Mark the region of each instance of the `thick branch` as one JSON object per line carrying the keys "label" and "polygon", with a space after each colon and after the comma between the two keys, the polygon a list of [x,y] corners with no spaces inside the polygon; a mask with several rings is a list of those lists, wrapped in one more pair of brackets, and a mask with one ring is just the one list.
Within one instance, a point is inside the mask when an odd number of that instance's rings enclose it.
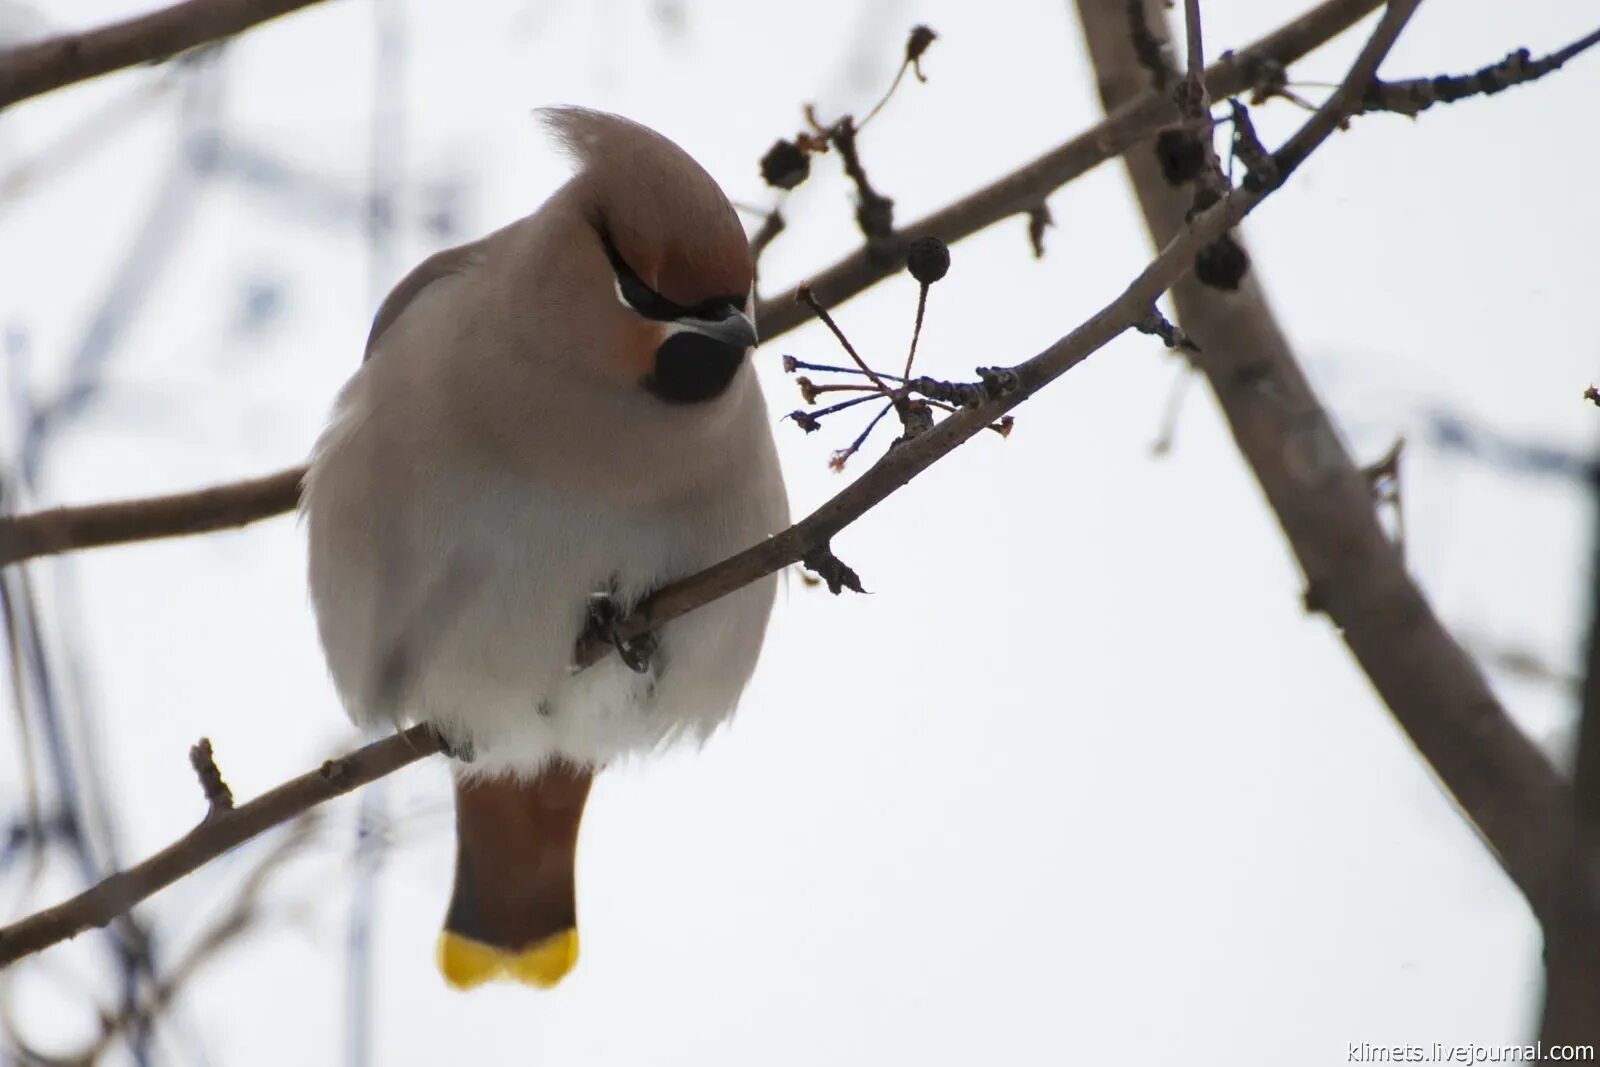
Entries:
{"label": "thick branch", "polygon": [[[1224,293],[1186,278],[1173,289],[1180,325],[1202,350],[1193,359],[1213,387],[1241,452],[1253,470],[1308,579],[1310,604],[1327,613],[1393,714],[1539,913],[1546,911],[1571,838],[1570,793],[1559,776],[1498,703],[1476,665],[1442,627],[1378,522],[1367,481],[1356,467],[1303,373],[1256,280],[1248,275],[1238,290]],[[1418,0],[1392,0],[1373,40],[1332,100],[1275,156],[1283,178],[1347,116],[1360,110],[1379,61]],[[1124,0],[1076,0],[1107,108],[1118,108],[1145,77],[1125,30]],[[1165,182],[1154,154],[1132,153],[1126,161],[1153,239],[1160,245],[1183,231],[1188,195]],[[1159,0],[1145,0],[1151,25],[1163,25]]]}
{"label": "thick branch", "polygon": [[93,927],[103,926],[139,902],[234,847],[333,798],[346,793],[441,750],[440,740],[429,726],[418,726],[366,746],[346,757],[325,762],[318,770],[304,774],[235,809],[213,812],[180,840],[143,862],[111,876],[70,900],[0,929],[0,968]]}
{"label": "thick branch", "polygon": [[154,12],[87,31],[71,33],[0,51],[0,110],[25,99],[130,66],[165,60],[196,46],[228,37],[261,23],[312,4],[319,0],[186,0]]}
{"label": "thick branch", "polygon": [[[197,493],[0,518],[0,566],[35,556],[129,541],[194,533],[250,523],[292,510],[297,500],[292,487],[305,472],[298,468],[251,483],[223,486]],[[1110,114],[1104,122],[998,181],[897,232],[892,240],[906,246],[916,237],[933,236],[952,243],[1011,216],[1033,213],[1050,193],[1089,170],[1149,138],[1169,118],[1170,102],[1160,94],[1145,92]],[[1290,63],[1344,30],[1381,4],[1381,0],[1328,0],[1244,50],[1211,66],[1206,79],[1215,98],[1250,88],[1264,62]],[[899,261],[876,258],[863,248],[818,274],[810,285],[822,303],[833,307],[899,270]],[[769,341],[803,324],[809,313],[796,302],[797,290],[761,303],[758,313],[761,336]]]}
{"label": "thick branch", "polygon": [[[1585,878],[1585,861],[1592,866],[1600,852],[1600,537],[1591,548],[1588,579],[1589,612],[1586,659],[1572,775],[1574,815],[1579,825],[1581,856],[1575,866],[1566,912],[1545,924],[1545,988],[1539,1036],[1549,1044],[1594,1042],[1600,986],[1600,895],[1591,890],[1592,881]],[[1591,509],[1600,504],[1600,495],[1592,492]]]}

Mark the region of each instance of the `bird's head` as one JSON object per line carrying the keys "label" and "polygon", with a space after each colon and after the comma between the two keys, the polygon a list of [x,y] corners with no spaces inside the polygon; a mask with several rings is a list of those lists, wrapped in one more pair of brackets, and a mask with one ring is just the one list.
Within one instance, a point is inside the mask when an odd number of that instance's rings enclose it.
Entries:
{"label": "bird's head", "polygon": [[597,304],[620,340],[607,357],[619,361],[614,370],[668,404],[697,404],[713,400],[726,391],[757,341],[752,302],[754,267],[747,241],[735,211],[713,179],[680,147],[654,131],[618,116],[579,108],[562,107],[544,110],[544,118],[581,166],[571,185],[587,228],[579,237],[594,244],[574,259],[574,266],[596,276],[582,280],[603,301]]}

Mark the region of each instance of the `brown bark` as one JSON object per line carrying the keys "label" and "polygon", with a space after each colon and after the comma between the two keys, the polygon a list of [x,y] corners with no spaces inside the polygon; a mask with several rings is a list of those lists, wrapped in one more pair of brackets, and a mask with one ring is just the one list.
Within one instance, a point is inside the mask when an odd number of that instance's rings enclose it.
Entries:
{"label": "brown bark", "polygon": [[223,812],[212,806],[207,817],[182,838],[143,862],[113,875],[64,902],[0,929],[0,968],[93,927],[104,926],[142,900],[232,848],[329,800],[391,773],[415,761],[441,751],[441,743],[430,727],[418,726],[369,745],[346,757],[327,761],[320,768],[292,780],[247,803]]}
{"label": "brown bark", "polygon": [[296,508],[305,468],[298,467],[254,479],[189,492],[86,506],[63,507],[13,516],[0,516],[0,566],[21,560],[111,544],[216,531],[243,525]]}
{"label": "brown bark", "polygon": [[[1368,480],[1353,462],[1297,361],[1260,285],[1258,264],[1233,293],[1206,287],[1189,274],[1172,289],[1180,326],[1202,351],[1193,358],[1214,392],[1242,455],[1249,463],[1307,578],[1307,606],[1327,614],[1388,708],[1525,896],[1545,929],[1551,996],[1545,1029],[1547,1039],[1591,1043],[1600,1040],[1600,930],[1592,862],[1579,847],[1572,791],[1496,700],[1480,670],[1438,620],[1378,521]],[[1129,0],[1075,0],[1107,111],[1144,91],[1150,74],[1141,64],[1129,31]],[[1153,153],[1138,151],[1124,158],[1152,239],[1160,246],[1183,230],[1193,191],[1168,184]],[[1131,0],[1142,5],[1144,21],[1159,40],[1169,39],[1161,0]],[[1385,15],[1416,5],[1416,0],[1394,0]],[[1292,165],[1298,162],[1293,143],[1278,155]],[[1341,88],[1366,94],[1371,80]]]}
{"label": "brown bark", "polygon": [[187,0],[150,13],[83,32],[66,34],[0,51],[0,110],[25,99],[130,66],[166,60],[192,47],[232,36],[258,24],[318,2],[314,0]]}

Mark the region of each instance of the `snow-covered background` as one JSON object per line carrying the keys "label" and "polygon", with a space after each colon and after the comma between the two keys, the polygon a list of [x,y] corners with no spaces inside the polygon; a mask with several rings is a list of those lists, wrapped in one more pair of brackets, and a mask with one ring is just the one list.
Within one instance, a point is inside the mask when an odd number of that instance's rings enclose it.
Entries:
{"label": "snow-covered background", "polygon": [[[1392,723],[1324,619],[1303,614],[1293,561],[1203,386],[1191,389],[1170,455],[1151,455],[1178,364],[1147,337],[1125,336],[1022,409],[1010,440],[983,434],[834,542],[874,595],[838,598],[791,580],[739,719],[704,747],[606,771],[586,814],[579,860],[584,959],[559,990],[448,991],[431,963],[454,850],[445,766],[433,760],[390,779],[377,803],[385,846],[374,899],[370,1063],[738,1064],[1343,1061],[1348,1043],[1514,1042],[1530,1036],[1539,998],[1538,934],[1526,907]],[[8,388],[0,423],[8,483],[31,479],[28,506],[118,498],[218,483],[300,463],[359,351],[381,293],[421,256],[530,212],[568,173],[529,112],[568,101],[625,113],[678,139],[742,202],[769,204],[755,161],[816,100],[825,116],[869,107],[892,75],[911,24],[935,27],[926,85],[906,85],[861,141],[872,179],[913,220],[1096,122],[1099,105],[1067,1],[496,0],[474,4],[337,0],[249,32],[213,62],[127,71],[0,114],[0,323]],[[1594,331],[1600,56],[1586,55],[1544,82],[1407,119],[1372,115],[1329,144],[1245,229],[1276,309],[1363,461],[1404,435],[1409,558],[1444,619],[1477,649],[1531,653],[1559,677],[1496,671],[1495,686],[1525,729],[1565,759],[1589,564],[1591,488],[1558,460],[1463,447],[1495,438],[1591,457],[1598,413],[1577,398],[1600,367]],[[119,859],[143,857],[188,829],[204,809],[185,754],[205,734],[237,796],[248,798],[355,742],[324,673],[305,590],[303,531],[283,517],[237,532],[96,551],[32,565],[79,770],[107,800]],[[192,978],[152,1039],[152,1063],[359,1063],[346,1000],[358,800],[345,800],[265,893],[260,922]],[[1047,257],[1033,261],[1020,218],[961,243],[931,303],[921,365],[949,378],[1030,356],[1118,292],[1150,255],[1120,167],[1105,166],[1052,197]],[[1543,54],[1593,29],[1596,6],[1564,0],[1425,4],[1384,69],[1392,77],[1468,71],[1523,45]],[[0,991],[15,1029],[47,1053],[82,1049],[118,990],[105,937],[89,934],[9,971]],[[791,225],[763,260],[764,291],[802,279],[856,246],[847,185],[830,157],[785,207]],[[268,838],[161,893],[140,910],[170,962],[221,912]],[[776,427],[794,507],[803,514],[844,484],[825,462],[856,430],[846,417],[814,436]],[[869,353],[903,352],[916,290],[901,277],[843,306],[839,320]],[[0,922],[82,887],[66,850],[54,847],[37,880],[18,856],[0,870]],[[0,32],[14,40],[133,14],[122,0],[0,5]],[[1206,3],[1207,52],[1246,44],[1292,15],[1272,0]],[[759,352],[775,413],[798,406],[778,354],[834,361],[832,339],[809,325]],[[397,190],[392,241],[371,242],[364,223],[373,133],[387,138]],[[11,715],[0,733],[0,817],[22,812],[25,766]],[[1362,39],[1358,29],[1293,69],[1301,82],[1337,81]],[[1303,118],[1282,102],[1256,112],[1269,144]],[[29,429],[26,410],[64,398],[58,419]]]}

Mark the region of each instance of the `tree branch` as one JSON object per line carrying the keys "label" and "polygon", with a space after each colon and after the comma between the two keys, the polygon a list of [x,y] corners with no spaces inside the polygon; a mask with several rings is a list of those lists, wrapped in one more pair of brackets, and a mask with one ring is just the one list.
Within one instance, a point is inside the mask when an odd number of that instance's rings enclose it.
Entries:
{"label": "tree branch", "polygon": [[32,513],[0,517],[0,566],[29,558],[118,543],[207,532],[236,527],[295,509],[305,468],[299,467],[258,478],[185,493],[83,506],[63,507]]}
{"label": "tree branch", "polygon": [[[185,494],[0,517],[0,566],[33,557],[123,542],[196,533],[247,524],[293,510],[304,468],[295,468],[261,479]],[[1101,163],[1148,139],[1170,116],[1170,101],[1161,94],[1146,91],[1114,111],[1101,123],[1013,173],[897,232],[891,239],[902,249],[918,237],[933,236],[952,243],[1009,217],[1034,213],[1047,195]],[[1252,87],[1265,63],[1288,64],[1327,41],[1379,6],[1382,0],[1325,0],[1321,4],[1236,55],[1227,56],[1211,67],[1206,75],[1212,96],[1230,95]],[[896,272],[899,262],[873,257],[864,247],[818,274],[809,285],[824,305],[834,307]],[[759,334],[768,341],[801,326],[809,313],[796,301],[799,288],[759,304]]]}
{"label": "tree branch", "polygon": [[1566,913],[1545,922],[1545,986],[1540,1025],[1540,1037],[1549,1044],[1592,1043],[1597,1037],[1596,1006],[1600,980],[1600,894],[1596,894],[1592,874],[1586,877],[1586,863],[1591,871],[1600,847],[1600,539],[1592,549],[1588,579],[1590,616],[1573,773],[1573,811],[1578,824],[1580,851],[1569,887]]}
{"label": "tree branch", "polygon": [[1600,42],[1600,29],[1560,50],[1535,60],[1527,49],[1516,50],[1500,61],[1468,75],[1409,79],[1401,81],[1375,81],[1365,95],[1362,108],[1368,111],[1391,111],[1413,117],[1437,103],[1451,103],[1477,95],[1491,95],[1544,76],[1560,68],[1568,61]]}
{"label": "tree branch", "polygon": [[[1026,216],[1056,190],[1104,162],[1151,138],[1162,126],[1172,121],[1172,104],[1169,95],[1148,90],[1131,96],[1093,127],[1002,178],[897,231],[893,239],[903,247],[918,237],[932,236],[951,244],[1013,216]],[[1212,99],[1235,95],[1254,86],[1267,66],[1293,63],[1381,6],[1383,0],[1327,0],[1237,53],[1227,54],[1206,70],[1206,84]],[[875,258],[874,251],[864,247],[809,279],[807,284],[824,305],[834,308],[895,272],[900,264]],[[805,322],[806,312],[795,303],[799,287],[761,302],[758,309],[759,332],[764,339],[779,335]]]}
{"label": "tree branch", "polygon": [[[1224,293],[1186,277],[1173,290],[1181,327],[1202,349],[1194,358],[1215,392],[1236,442],[1267,497],[1308,580],[1307,606],[1327,613],[1392,713],[1539,914],[1548,914],[1571,847],[1570,791],[1540,751],[1523,735],[1498,703],[1476,665],[1440,624],[1377,520],[1367,480],[1354,464],[1294,356],[1255,278],[1247,274],[1238,290]],[[1379,63],[1419,0],[1391,0],[1376,33],[1332,99],[1276,154],[1277,186],[1347,117],[1362,110]],[[1127,33],[1122,0],[1076,0],[1107,109],[1119,108],[1144,76]],[[1184,230],[1189,197],[1164,179],[1154,154],[1134,153],[1125,159],[1152,237],[1159,246]],[[1144,0],[1151,26],[1163,26],[1159,0]]]}
{"label": "tree branch", "polygon": [[71,33],[0,51],[0,111],[19,101],[130,66],[167,60],[188,49],[240,33],[253,26],[310,5],[320,0],[185,0],[154,12],[79,33]]}
{"label": "tree branch", "polygon": [[[861,477],[802,521],[767,541],[660,591],[614,627],[614,636],[628,641],[822,548],[836,534],[924,470],[1145,317],[1158,298],[1190,270],[1198,253],[1228,232],[1274,190],[1239,188],[1206,210],[1179,231],[1124,292],[1081,325],[1038,354],[999,376],[1010,386],[987,391],[982,402],[955,413],[931,429],[892,448]],[[427,725],[419,725],[330,763],[230,812],[216,814],[165,851],[62,904],[0,930],[0,966],[110,919],[222,852],[332,796],[338,795],[441,749],[440,738]],[[1339,91],[1290,142],[1302,159],[1337,128],[1358,102],[1358,92]],[[1369,76],[1405,19],[1386,17],[1346,82]],[[579,652],[579,666],[594,663],[604,651],[592,644]],[[1396,0],[1407,11],[1419,0]]]}
{"label": "tree branch", "polygon": [[106,879],[65,902],[0,929],[0,968],[91,928],[105,925],[144,899],[234,847],[279,824],[299,816],[320,803],[346,793],[441,750],[440,739],[429,726],[416,726],[364,747],[346,757],[325,762],[318,770],[304,774],[235,809],[213,812],[185,836],[152,857]]}

